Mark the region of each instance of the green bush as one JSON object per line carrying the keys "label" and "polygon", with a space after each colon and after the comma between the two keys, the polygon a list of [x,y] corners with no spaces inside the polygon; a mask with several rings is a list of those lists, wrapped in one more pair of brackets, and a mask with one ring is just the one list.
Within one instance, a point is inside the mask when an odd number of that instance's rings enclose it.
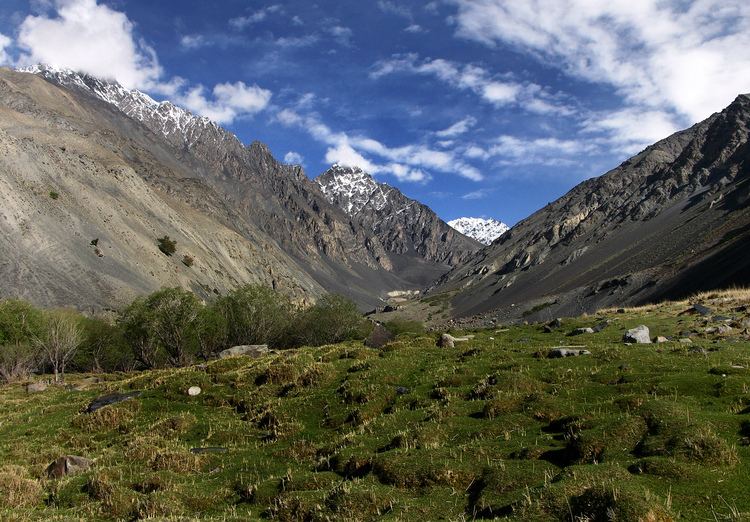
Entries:
{"label": "green bush", "polygon": [[54,200],[57,200],[59,197],[59,193],[55,191],[50,191],[49,193],[49,197]]}
{"label": "green bush", "polygon": [[43,313],[25,301],[14,299],[0,300],[0,344],[20,344],[29,343],[34,339],[41,335],[43,327]]}
{"label": "green bush", "polygon": [[84,317],[80,323],[83,330],[83,340],[78,352],[71,366],[78,371],[93,372],[102,372],[125,371],[132,369],[134,365],[134,359],[131,351],[123,335],[122,329],[112,322],[100,317]]}
{"label": "green bush", "polygon": [[290,300],[285,296],[268,287],[260,285],[245,285],[234,290],[227,295],[219,299],[215,304],[216,308],[226,321],[228,326],[227,339],[228,344],[235,345],[268,344],[274,346],[281,346],[287,343],[293,315],[293,307]]}
{"label": "green bush", "polygon": [[369,333],[371,326],[369,322],[364,319],[354,303],[350,300],[340,295],[326,294],[315,305],[299,312],[297,317],[294,338],[299,344],[315,346],[330,344],[352,339],[364,339]]}
{"label": "green bush", "polygon": [[176,241],[170,239],[168,235],[162,237],[157,239],[158,243],[158,247],[161,252],[167,256],[172,256],[176,251]]}

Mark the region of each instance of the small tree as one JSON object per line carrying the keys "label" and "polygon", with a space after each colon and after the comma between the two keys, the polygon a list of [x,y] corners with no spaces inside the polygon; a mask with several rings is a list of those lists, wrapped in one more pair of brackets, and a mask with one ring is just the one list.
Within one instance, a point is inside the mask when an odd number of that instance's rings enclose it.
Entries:
{"label": "small tree", "polygon": [[229,335],[228,323],[224,316],[215,305],[211,305],[201,308],[198,314],[196,322],[196,333],[199,346],[199,355],[205,359],[227,347]]}
{"label": "small tree", "polygon": [[76,352],[82,340],[81,330],[73,313],[65,311],[53,311],[46,314],[42,336],[35,339],[34,343],[51,367],[54,375],[54,382],[64,381],[65,368]]}
{"label": "small tree", "polygon": [[293,306],[288,298],[269,287],[258,285],[247,285],[236,289],[216,302],[217,308],[227,321],[228,327],[228,338],[229,344],[239,345],[248,344],[268,344],[280,346],[287,338],[292,319]]}
{"label": "small tree", "polygon": [[146,297],[140,297],[135,300],[122,312],[118,322],[124,337],[131,349],[134,357],[136,361],[146,368],[154,368],[159,362],[158,352],[159,348],[156,338],[151,333],[151,313],[146,303]]}
{"label": "small tree", "polygon": [[176,251],[176,241],[170,239],[168,235],[162,237],[157,239],[158,245],[159,250],[167,256],[172,256]]}
{"label": "small tree", "polygon": [[0,300],[0,379],[6,382],[10,382],[27,377],[30,372],[37,366],[38,358],[32,346],[33,340],[42,334],[43,324],[43,317],[41,312],[28,303],[20,300],[12,299]]}
{"label": "small tree", "polygon": [[338,295],[328,294],[320,298],[316,304],[300,312],[296,322],[296,339],[302,344],[315,345],[330,344],[368,335],[364,331],[367,323],[358,310],[355,303],[345,297]]}

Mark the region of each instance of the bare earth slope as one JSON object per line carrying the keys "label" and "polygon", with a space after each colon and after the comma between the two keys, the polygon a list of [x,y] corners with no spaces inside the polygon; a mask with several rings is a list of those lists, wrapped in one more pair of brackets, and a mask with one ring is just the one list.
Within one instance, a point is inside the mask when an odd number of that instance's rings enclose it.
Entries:
{"label": "bare earth slope", "polygon": [[750,97],[741,94],[727,109],[650,147],[603,176],[583,182],[567,194],[521,222],[469,261],[443,277],[431,292],[451,292],[455,313],[460,316],[486,313],[496,318],[516,318],[524,314],[544,318],[590,311],[603,306],[645,303],[659,298],[680,297],[698,290],[734,284],[746,284],[750,279],[750,208],[750,146],[747,139],[750,120]]}

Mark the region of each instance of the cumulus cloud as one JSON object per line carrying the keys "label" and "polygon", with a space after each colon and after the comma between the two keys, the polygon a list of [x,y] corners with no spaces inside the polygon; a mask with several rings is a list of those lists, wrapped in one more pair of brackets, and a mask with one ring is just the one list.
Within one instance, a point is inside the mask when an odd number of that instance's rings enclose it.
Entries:
{"label": "cumulus cloud", "polygon": [[0,33],[0,65],[7,65],[11,63],[11,59],[7,52],[7,48],[12,44],[12,39]]}
{"label": "cumulus cloud", "polygon": [[572,110],[564,104],[557,101],[555,97],[540,86],[531,82],[519,82],[506,78],[497,78],[486,69],[472,64],[462,64],[443,59],[420,60],[417,54],[396,55],[386,60],[382,60],[375,63],[370,73],[370,77],[375,79],[388,75],[402,73],[432,76],[448,85],[458,89],[472,91],[486,101],[498,107],[516,105],[528,111],[543,114],[556,113],[566,115],[572,114]]}
{"label": "cumulus cloud", "polygon": [[402,181],[413,181],[422,182],[430,179],[429,170],[459,175],[475,181],[483,180],[483,176],[479,170],[463,161],[453,151],[440,151],[421,144],[412,144],[399,147],[389,147],[374,139],[362,136],[333,131],[314,115],[309,114],[303,115],[290,109],[283,109],[277,113],[276,120],[283,125],[303,129],[315,139],[328,146],[325,159],[329,163],[337,163],[350,166],[357,166],[372,174],[390,174]]}
{"label": "cumulus cloud", "polygon": [[153,48],[135,37],[133,24],[125,14],[114,10],[93,0],[59,0],[55,17],[43,15],[36,16],[30,15],[20,24],[17,42],[22,51],[20,62],[24,64],[44,63],[56,67],[72,69],[108,79],[117,79],[124,87],[148,89],[156,86],[163,72]]}
{"label": "cumulus cloud", "polygon": [[255,85],[248,86],[242,81],[234,83],[221,83],[213,87],[211,100],[206,95],[205,88],[201,85],[191,88],[186,94],[179,97],[178,102],[194,112],[207,117],[215,122],[229,124],[239,117],[254,114],[264,109],[269,103],[272,96],[272,92]]}
{"label": "cumulus cloud", "polygon": [[728,105],[738,93],[750,91],[750,53],[744,52],[750,45],[750,4],[744,0],[657,0],[592,2],[588,0],[531,0],[527,2],[509,2],[502,0],[451,0],[458,10],[454,18],[458,35],[494,47],[502,43],[534,55],[549,65],[584,80],[611,85],[622,97],[624,109],[599,122],[590,122],[589,128],[609,131],[614,141],[628,144],[628,135],[642,142],[665,136],[678,128],[702,119]]}
{"label": "cumulus cloud", "polygon": [[304,163],[304,159],[302,155],[294,151],[290,151],[285,154],[283,159],[284,163],[288,164],[301,165]]}

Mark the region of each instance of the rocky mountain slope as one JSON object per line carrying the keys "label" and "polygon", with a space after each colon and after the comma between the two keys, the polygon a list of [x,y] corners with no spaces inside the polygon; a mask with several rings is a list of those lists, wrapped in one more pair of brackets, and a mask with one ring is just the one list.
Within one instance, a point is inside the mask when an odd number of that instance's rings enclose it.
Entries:
{"label": "rocky mountain slope", "polygon": [[456,315],[487,314],[493,318],[552,317],[594,310],[601,306],[637,304],[667,297],[680,297],[702,289],[750,282],[750,191],[750,95],[740,95],[729,107],[688,129],[656,143],[603,176],[583,182],[561,198],[521,222],[466,263],[444,276],[430,292],[451,294]]}
{"label": "rocky mountain slope", "polygon": [[472,238],[486,246],[490,244],[509,229],[506,224],[498,220],[491,218],[490,219],[470,217],[462,217],[447,222],[448,225],[465,235]]}
{"label": "rocky mountain slope", "polygon": [[[18,295],[42,305],[74,305],[82,308],[115,306],[137,295],[168,284],[190,287],[203,296],[219,293],[245,282],[263,282],[291,294],[301,301],[310,301],[326,291],[344,293],[366,307],[378,303],[381,295],[393,289],[417,288],[421,282],[399,269],[400,259],[393,259],[376,237],[325,198],[318,187],[299,167],[279,164],[264,145],[256,142],[248,146],[206,118],[199,118],[167,102],[157,102],[142,93],[72,72],[36,67],[31,74],[0,69],[0,201],[0,278],[4,283],[0,296]],[[165,257],[156,247],[156,238],[165,235],[177,240],[178,250],[174,257]],[[180,262],[185,254],[195,260],[191,268]],[[425,259],[426,266],[435,267],[437,263]],[[448,269],[441,265],[438,274]]]}
{"label": "rocky mountain slope", "polygon": [[378,182],[360,168],[334,164],[329,170],[319,176],[315,180],[328,201],[343,210],[378,239],[401,272],[408,272],[409,276],[418,278],[425,286],[440,276],[441,272],[466,260],[481,246],[474,240],[452,229],[428,207],[406,196],[397,189],[387,184]]}

